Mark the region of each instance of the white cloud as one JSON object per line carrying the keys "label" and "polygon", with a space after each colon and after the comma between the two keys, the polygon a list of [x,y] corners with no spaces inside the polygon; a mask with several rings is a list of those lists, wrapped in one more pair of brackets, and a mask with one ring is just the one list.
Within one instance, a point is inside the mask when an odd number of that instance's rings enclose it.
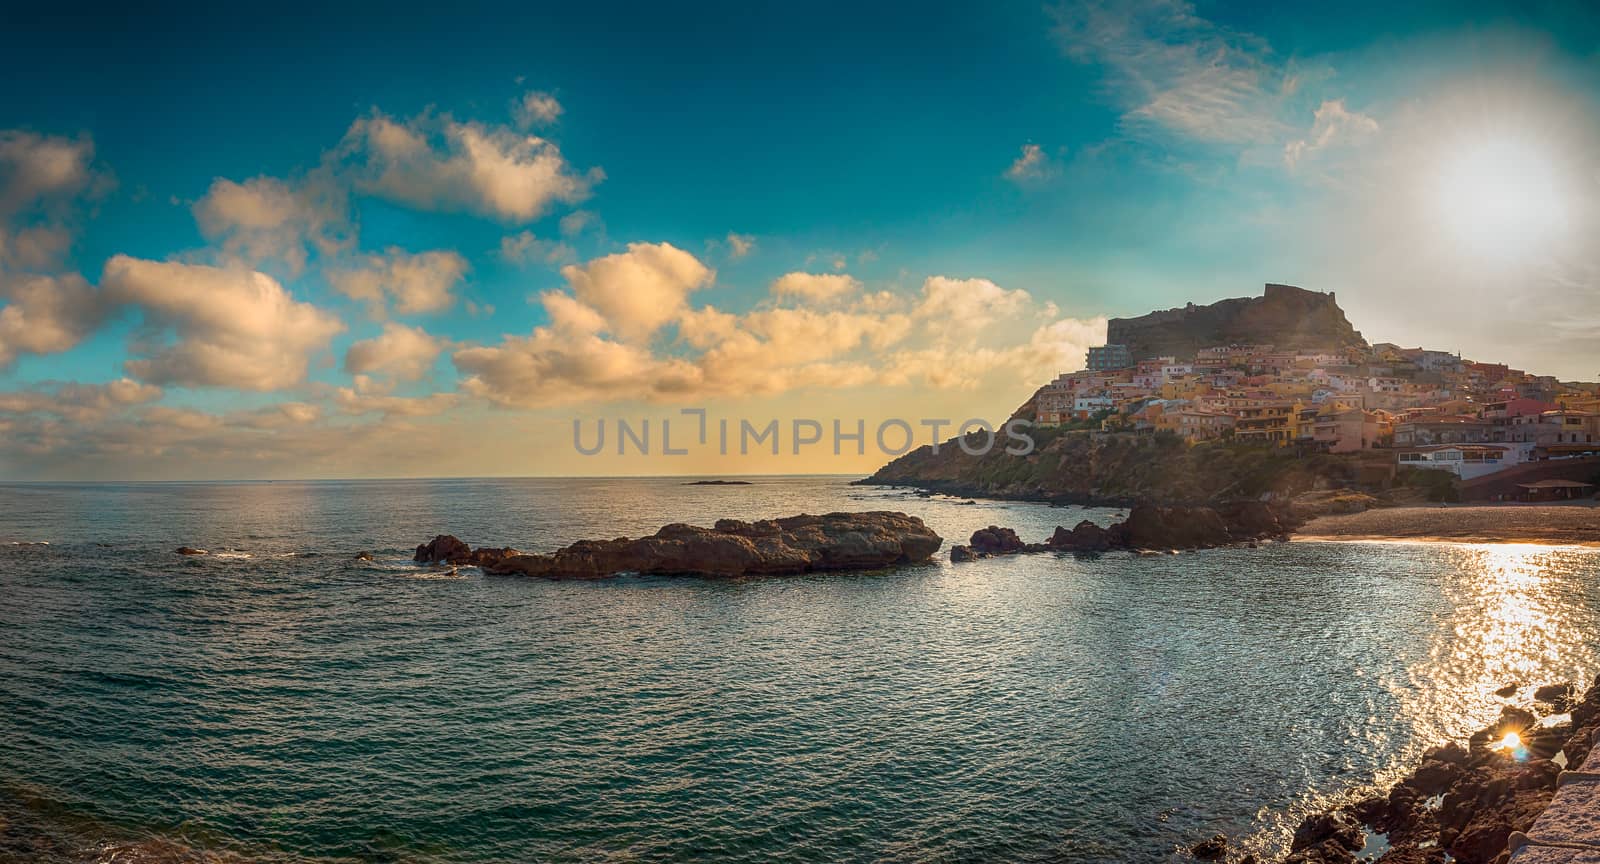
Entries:
{"label": "white cloud", "polygon": [[525,130],[538,126],[548,125],[556,122],[564,111],[563,107],[553,95],[542,91],[529,91],[517,99],[513,106],[513,116],[519,129]]}
{"label": "white cloud", "polygon": [[655,359],[648,350],[639,346],[612,341],[594,334],[556,332],[553,328],[536,328],[530,336],[508,336],[499,346],[462,348],[452,355],[456,367],[467,376],[460,385],[464,392],[507,406],[536,406],[605,401],[631,397],[647,389],[672,364]]}
{"label": "white cloud", "polygon": [[1056,34],[1068,56],[1081,62],[1101,64],[1108,70],[1114,97],[1125,107],[1124,121],[1132,127],[1148,127],[1208,142],[1246,144],[1279,137],[1287,130],[1280,118],[1287,76],[1265,62],[1266,47],[1257,39],[1222,28],[1197,15],[1188,0],[1136,0],[1132,2],[1094,1],[1056,6]]}
{"label": "white cloud", "polygon": [[231,412],[220,419],[221,423],[245,428],[263,430],[278,430],[287,428],[307,426],[316,422],[322,417],[322,410],[318,406],[302,402],[284,402],[254,410]]}
{"label": "white cloud", "polygon": [[[577,295],[548,291],[541,298],[551,323],[525,336],[509,336],[496,345],[462,347],[452,357],[463,376],[461,391],[502,406],[527,407],[634,400],[676,400],[770,396],[791,391],[919,384],[937,388],[971,388],[993,373],[1025,379],[1081,366],[1087,345],[1104,338],[1105,319],[1085,322],[1061,318],[1053,304],[1036,304],[1025,290],[1005,290],[989,280],[930,277],[917,297],[882,291],[863,294],[854,278],[836,274],[791,274],[774,282],[773,292],[797,305],[761,306],[741,314],[688,303],[689,289],[704,274],[685,265],[692,277],[670,280],[675,290],[651,292],[661,299],[643,304],[656,312],[648,321],[619,325],[615,317],[635,318],[638,308],[603,302],[576,279]],[[656,282],[659,276],[637,277],[638,260],[631,260],[606,296],[631,297],[625,286]],[[675,323],[678,339],[657,352],[642,338],[624,338],[621,333],[649,334]],[[649,249],[694,260],[673,247],[636,244],[621,259]]]}
{"label": "white cloud", "polygon": [[6,369],[21,353],[47,354],[65,351],[77,345],[105,319],[110,308],[102,294],[75,273],[58,276],[27,274],[7,275],[0,272],[0,299],[7,301],[0,308],[0,370]]}
{"label": "white cloud", "polygon": [[293,387],[305,380],[310,356],[326,347],[333,336],[345,328],[338,318],[308,303],[295,301],[278,282],[265,274],[241,268],[223,268],[174,262],[156,262],[118,255],[106,262],[101,287],[113,301],[138,306],[143,312],[143,336],[130,343],[131,352],[140,356],[125,363],[130,375],[152,383],[183,386],[219,386],[264,391]]}
{"label": "white cloud", "polygon": [[0,131],[0,219],[6,219],[22,211],[69,200],[88,190],[97,177],[91,166],[94,150],[93,141],[86,137],[75,139],[47,136],[20,130]]}
{"label": "white cloud", "polygon": [[384,253],[364,256],[356,267],[331,270],[326,274],[330,285],[341,294],[366,303],[374,317],[382,317],[389,301],[398,314],[418,314],[438,312],[450,307],[455,301],[454,290],[469,269],[469,263],[456,252],[444,250],[410,253],[396,247],[389,247]]}
{"label": "white cloud", "polygon": [[423,417],[441,414],[458,404],[459,396],[454,393],[437,393],[416,397],[406,397],[375,393],[361,392],[359,388],[338,388],[333,395],[334,402],[341,411],[348,415],[380,414],[386,417]]}
{"label": "white cloud", "polygon": [[1020,154],[1005,171],[1005,178],[1019,184],[1040,181],[1050,176],[1053,167],[1049,158],[1037,144],[1028,143],[1023,146]]}
{"label": "white cloud", "polygon": [[57,272],[73,240],[74,207],[101,190],[110,180],[92,166],[94,147],[90,138],[67,139],[20,131],[0,131],[0,372],[9,367],[19,355],[59,353],[77,345],[104,320],[110,308],[103,297],[77,273]]}
{"label": "white cloud", "polygon": [[728,246],[730,259],[737,259],[745,257],[753,251],[756,245],[755,237],[748,235],[743,235],[730,231],[725,239]]}
{"label": "white cloud", "polygon": [[409,327],[396,322],[387,322],[380,336],[356,342],[347,350],[344,366],[346,372],[352,374],[382,374],[399,381],[415,381],[426,375],[444,347],[442,342],[419,328]]}
{"label": "white cloud", "polygon": [[391,475],[409,470],[405,467],[426,465],[435,470],[460,452],[460,429],[442,424],[418,424],[408,419],[416,414],[386,413],[382,420],[352,422],[346,415],[327,420],[318,406],[300,402],[288,402],[261,408],[216,414],[161,406],[141,406],[79,421],[43,414],[9,414],[0,406],[0,462],[14,469],[12,477],[103,479],[109,477],[143,479],[179,479]]}
{"label": "white cloud", "polygon": [[716,274],[691,254],[668,244],[633,243],[623,252],[562,268],[562,273],[570,285],[577,300],[595,310],[604,317],[610,331],[623,341],[645,340],[686,310],[688,294],[711,283]]}
{"label": "white cloud", "polygon": [[559,228],[562,235],[568,237],[575,237],[588,230],[600,227],[601,222],[597,214],[588,210],[577,210],[562,217],[559,221]]}
{"label": "white cloud", "polygon": [[780,298],[792,297],[818,303],[834,300],[859,291],[862,284],[853,277],[843,274],[812,274],[801,272],[794,272],[782,275],[773,282],[770,289],[773,296]]}
{"label": "white cloud", "polygon": [[352,165],[358,189],[422,209],[473,212],[511,223],[524,223],[539,217],[557,202],[574,203],[583,200],[604,176],[597,168],[583,175],[576,174],[553,142],[505,127],[458,121],[447,115],[424,114],[402,122],[377,111],[352,123],[338,151]]}
{"label": "white cloud", "polygon": [[913,313],[931,333],[944,340],[959,339],[969,341],[976,338],[979,332],[999,319],[1017,316],[1031,301],[1030,295],[1023,289],[1006,290],[989,280],[980,278],[960,279],[934,275],[923,282],[921,299]]}
{"label": "white cloud", "polygon": [[1294,168],[1303,160],[1321,151],[1340,146],[1352,146],[1379,132],[1379,124],[1375,119],[1362,113],[1349,111],[1343,99],[1324,101],[1316,110],[1312,127],[1307,137],[1292,141],[1285,145],[1284,158],[1289,168]]}
{"label": "white cloud", "polygon": [[524,266],[540,261],[553,264],[573,259],[576,254],[574,249],[566,243],[538,238],[529,230],[501,238],[498,255],[506,262],[520,266]]}
{"label": "white cloud", "polygon": [[570,295],[557,291],[549,291],[541,294],[541,300],[553,327],[562,332],[588,334],[596,334],[608,328],[607,320],[596,310],[575,299]]}
{"label": "white cloud", "polygon": [[11,269],[34,272],[51,269],[63,258],[73,241],[73,232],[58,225],[32,225],[9,230],[0,223],[0,270]]}
{"label": "white cloud", "polygon": [[119,380],[100,384],[85,384],[69,382],[26,390],[0,393],[0,414],[36,414],[53,415],[77,423],[92,422],[123,409],[157,400],[163,395],[162,388],[124,378]]}
{"label": "white cloud", "polygon": [[322,255],[332,255],[349,244],[345,195],[322,173],[295,183],[261,175],[241,183],[223,178],[214,179],[206,194],[192,207],[200,232],[211,242],[220,242],[225,254],[252,265],[271,260],[282,261],[293,275],[304,270],[310,250]]}

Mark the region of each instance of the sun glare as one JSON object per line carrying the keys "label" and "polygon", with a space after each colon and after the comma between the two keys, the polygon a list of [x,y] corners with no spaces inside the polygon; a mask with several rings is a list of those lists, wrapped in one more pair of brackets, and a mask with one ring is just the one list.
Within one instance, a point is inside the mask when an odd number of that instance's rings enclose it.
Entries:
{"label": "sun glare", "polygon": [[1569,218],[1568,193],[1561,182],[1552,148],[1528,135],[1504,132],[1461,141],[1453,152],[1446,152],[1437,177],[1436,202],[1441,223],[1458,252],[1506,263],[1529,259],[1564,230]]}

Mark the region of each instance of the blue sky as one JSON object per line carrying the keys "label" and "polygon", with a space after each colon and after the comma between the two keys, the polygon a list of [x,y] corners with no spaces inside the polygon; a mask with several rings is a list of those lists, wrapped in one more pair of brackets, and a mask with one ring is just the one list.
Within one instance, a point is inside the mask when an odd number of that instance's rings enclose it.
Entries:
{"label": "blue sky", "polygon": [[[310,462],[318,473],[385,473],[328,442],[404,434],[450,450],[486,415],[539,436],[574,411],[701,402],[775,411],[822,403],[836,414],[864,404],[1005,412],[1091,341],[1099,318],[1256,292],[1268,280],[1334,291],[1368,337],[1456,350],[1574,378],[1596,378],[1596,259],[1568,237],[1593,227],[1600,17],[1584,4],[1229,4],[1144,0],[1136,3],[598,5],[373,4],[332,10],[276,3],[268,16],[221,3],[76,17],[11,12],[0,46],[8,90],[0,109],[13,159],[0,180],[15,185],[51,147],[82,159],[82,172],[1,212],[13,239],[36,227],[71,239],[58,253],[0,256],[0,300],[36,325],[0,348],[0,389],[24,396],[125,381],[125,396],[84,426],[14,396],[10,429],[34,443],[8,452],[11,475],[136,472],[115,442],[147,433],[173,446],[139,455],[141,466],[176,460],[207,476],[259,476]],[[1488,147],[1516,164],[1506,183],[1437,200],[1431,172]],[[512,176],[458,149],[469,134],[524,161],[556,153],[556,174],[509,194]],[[401,301],[393,261],[433,251],[458,264],[459,279],[430,270],[431,300]],[[484,445],[482,462],[450,462],[465,473],[558,473],[570,467]],[[1523,190],[1561,215],[1503,214],[1488,193]],[[385,123],[425,143],[422,157],[375,156]],[[27,276],[84,280],[53,305],[15,286]],[[291,307],[252,308],[246,272],[270,277]],[[573,299],[603,320],[556,321],[547,294]],[[377,306],[334,283],[353,272],[371,272]],[[222,213],[217,183],[244,184],[253,196]],[[560,112],[520,121],[516,107],[532,94]],[[351,349],[402,327],[413,337],[385,342],[352,364]],[[296,204],[261,230],[269,190]],[[784,274],[842,277],[781,294]],[[70,322],[59,339],[37,336],[51,314]],[[265,428],[280,405],[305,429]],[[198,269],[106,266],[117,257]],[[231,314],[261,326],[202,331]],[[204,313],[183,304],[218,296],[229,302]],[[963,316],[971,333],[941,324],[935,313]],[[637,299],[608,314],[606,296]]]}

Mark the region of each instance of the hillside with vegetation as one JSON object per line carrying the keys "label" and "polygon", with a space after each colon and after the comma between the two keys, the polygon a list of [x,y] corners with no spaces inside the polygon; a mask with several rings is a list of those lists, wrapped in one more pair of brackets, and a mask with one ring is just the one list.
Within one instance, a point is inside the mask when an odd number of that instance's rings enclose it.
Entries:
{"label": "hillside with vegetation", "polygon": [[[937,453],[927,444],[894,460],[860,483],[871,485],[906,485],[955,495],[1081,503],[1127,504],[1140,499],[1199,502],[1258,496],[1267,492],[1290,496],[1321,488],[1343,486],[1355,482],[1359,465],[1356,457],[1327,454],[1300,455],[1293,449],[1226,441],[1190,445],[1174,434],[1141,435],[1043,427],[1030,432],[1037,444],[1035,452],[1026,456],[1009,455],[999,445],[983,456],[968,455],[954,438],[940,446]],[[974,433],[968,445],[976,451],[985,442],[982,433]]]}

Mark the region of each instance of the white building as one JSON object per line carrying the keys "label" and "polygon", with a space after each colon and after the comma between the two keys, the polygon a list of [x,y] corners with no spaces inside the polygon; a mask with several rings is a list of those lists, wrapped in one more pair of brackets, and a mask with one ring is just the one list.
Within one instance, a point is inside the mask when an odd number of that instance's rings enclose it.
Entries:
{"label": "white building", "polygon": [[1086,417],[1103,410],[1110,410],[1115,404],[1112,397],[1104,395],[1080,395],[1075,398],[1073,408],[1075,414]]}
{"label": "white building", "polygon": [[1449,444],[1400,449],[1397,455],[1398,466],[1448,471],[1465,480],[1494,473],[1526,461],[1531,451],[1531,447],[1512,444]]}

